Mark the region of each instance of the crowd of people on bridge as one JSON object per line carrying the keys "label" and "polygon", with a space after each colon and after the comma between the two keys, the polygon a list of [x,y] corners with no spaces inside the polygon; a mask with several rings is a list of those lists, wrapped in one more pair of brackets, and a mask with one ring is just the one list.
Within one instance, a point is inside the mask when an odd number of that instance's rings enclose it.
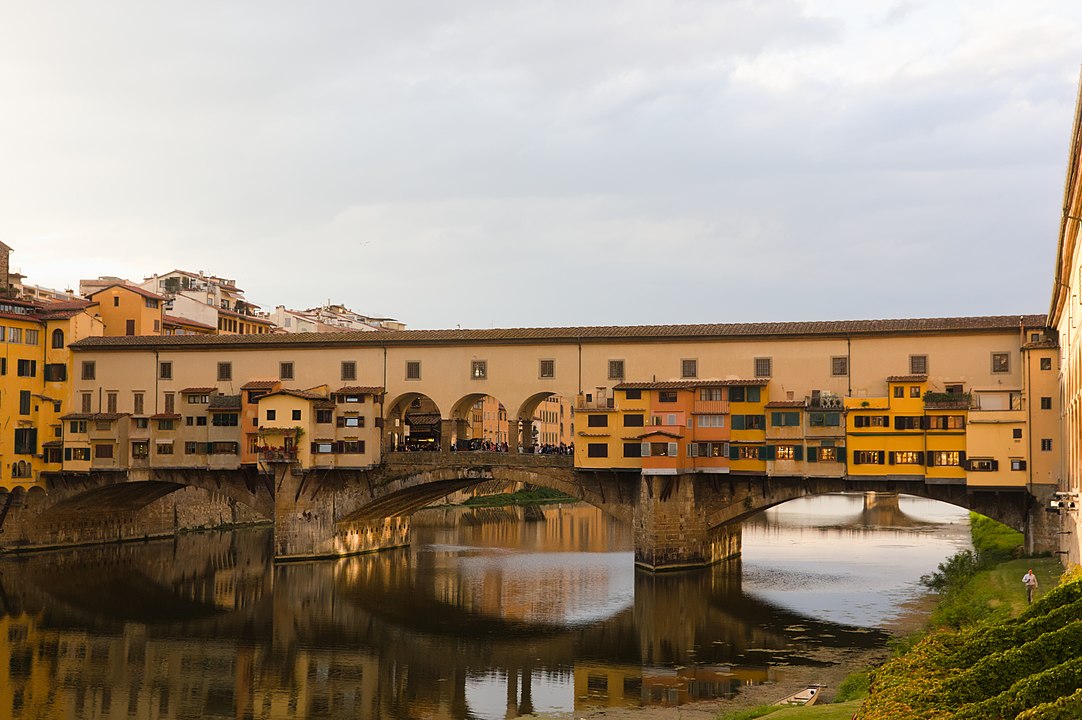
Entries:
{"label": "crowd of people on bridge", "polygon": [[[486,452],[507,453],[512,452],[511,446],[505,442],[497,442],[479,439],[460,440],[450,448],[452,452]],[[569,456],[574,454],[574,444],[538,444],[518,448],[519,453],[550,455],[564,455]],[[394,452],[438,452],[442,449],[440,442],[414,442],[406,441],[397,444],[390,450]]]}

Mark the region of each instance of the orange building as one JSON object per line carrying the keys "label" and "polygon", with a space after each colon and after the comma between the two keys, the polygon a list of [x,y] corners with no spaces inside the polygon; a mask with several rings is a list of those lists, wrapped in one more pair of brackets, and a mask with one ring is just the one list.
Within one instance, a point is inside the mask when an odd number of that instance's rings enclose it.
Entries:
{"label": "orange building", "polygon": [[88,298],[98,306],[91,311],[103,321],[105,336],[162,335],[164,325],[164,297],[141,288],[117,282],[91,293]]}

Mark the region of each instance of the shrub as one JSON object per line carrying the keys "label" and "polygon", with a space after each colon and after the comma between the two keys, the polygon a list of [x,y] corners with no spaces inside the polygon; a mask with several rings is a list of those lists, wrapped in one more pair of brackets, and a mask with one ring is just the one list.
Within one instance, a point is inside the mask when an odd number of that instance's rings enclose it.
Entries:
{"label": "shrub", "polygon": [[1024,711],[1017,716],[1015,720],[1076,720],[1082,716],[1082,688],[1071,695],[1051,702],[1042,704]]}
{"label": "shrub", "polygon": [[962,550],[939,564],[936,572],[921,577],[920,582],[931,590],[940,593],[948,593],[964,586],[980,569],[977,556],[971,550]]}
{"label": "shrub", "polygon": [[997,718],[1014,718],[1024,710],[1044,704],[1054,702],[1064,696],[1074,693],[1077,689],[1079,677],[1082,676],[1082,658],[1076,658],[1040,673],[1022,679],[1015,683],[1008,689],[988,699],[963,706],[955,713],[954,720],[993,720]]}
{"label": "shrub", "polygon": [[871,680],[870,671],[867,670],[851,674],[844,679],[840,684],[835,698],[835,702],[844,702],[852,700],[860,699],[867,696]]}

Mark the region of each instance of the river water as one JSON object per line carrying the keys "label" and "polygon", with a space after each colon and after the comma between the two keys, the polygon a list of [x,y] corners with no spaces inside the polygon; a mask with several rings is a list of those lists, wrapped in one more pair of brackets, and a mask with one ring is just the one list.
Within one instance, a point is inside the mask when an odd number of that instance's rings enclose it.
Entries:
{"label": "river water", "polygon": [[0,560],[0,718],[511,718],[534,712],[574,712],[598,706],[666,704],[729,696],[746,686],[775,680],[796,668],[814,668],[833,652],[880,647],[889,639],[884,631],[906,603],[923,594],[917,579],[969,542],[966,512],[939,503],[906,497],[823,496],[790,503],[757,516],[744,527],[742,560],[696,572],[653,575],[634,570],[631,531],[583,504],[491,509],[437,508],[414,515],[411,548],[335,561],[274,565],[268,529],[186,535],[167,541],[70,550]]}

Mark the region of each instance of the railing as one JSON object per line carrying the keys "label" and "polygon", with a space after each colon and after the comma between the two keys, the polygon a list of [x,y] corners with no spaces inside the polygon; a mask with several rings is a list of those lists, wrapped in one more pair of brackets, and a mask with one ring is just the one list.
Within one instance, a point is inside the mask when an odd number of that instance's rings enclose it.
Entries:
{"label": "railing", "polygon": [[297,449],[263,449],[258,451],[258,459],[262,462],[277,462],[282,463],[295,462],[297,459]]}
{"label": "railing", "polygon": [[583,411],[612,411],[615,407],[615,398],[607,397],[603,397],[588,401],[584,400],[577,400],[574,407],[576,412]]}
{"label": "railing", "polygon": [[824,393],[819,395],[805,396],[805,404],[808,409],[817,410],[840,410],[844,409],[844,401],[842,397],[838,395],[830,393]]}
{"label": "railing", "polygon": [[973,397],[971,393],[947,393],[933,392],[929,391],[924,394],[923,398],[926,409],[968,409],[974,407],[973,401]]}
{"label": "railing", "polygon": [[693,408],[693,413],[698,414],[727,414],[731,410],[728,401],[723,401],[695,400]]}

